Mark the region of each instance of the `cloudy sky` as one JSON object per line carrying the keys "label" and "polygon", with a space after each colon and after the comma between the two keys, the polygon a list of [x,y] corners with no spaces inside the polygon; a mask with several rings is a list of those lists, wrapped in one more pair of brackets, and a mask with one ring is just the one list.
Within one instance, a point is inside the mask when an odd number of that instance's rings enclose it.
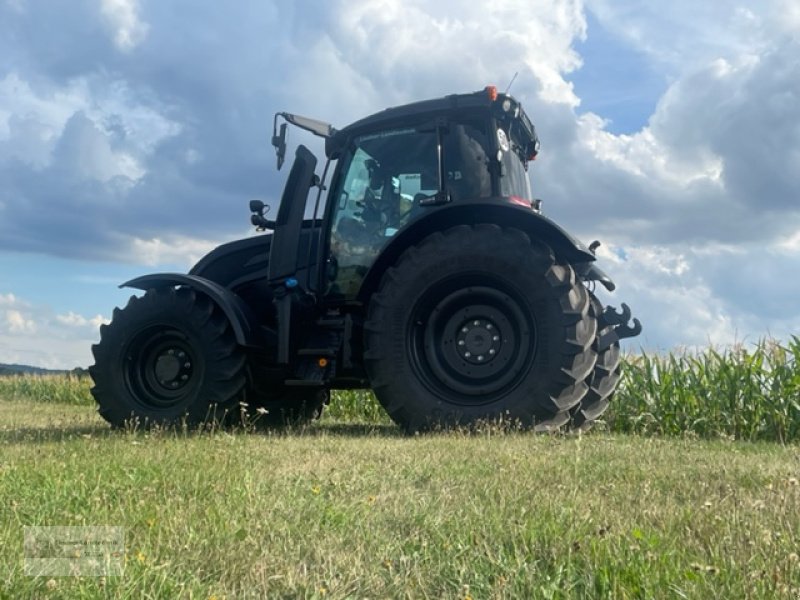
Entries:
{"label": "cloudy sky", "polygon": [[[98,327],[130,294],[115,285],[136,275],[159,270],[184,270],[217,243],[250,235],[248,199],[276,201],[288,169],[276,174],[270,141],[272,113],[284,109],[342,125],[387,106],[497,84],[501,89],[519,72],[512,90],[537,125],[543,145],[531,178],[547,214],[586,242],[601,239],[602,265],[619,284],[607,302],[629,302],[647,330],[630,348],[664,349],[754,341],[767,334],[781,338],[800,333],[800,6],[795,0],[758,2],[673,0],[668,8],[643,0],[497,0],[493,2],[398,0],[245,0],[229,3],[200,0],[0,0],[0,361],[55,367],[88,366]],[[289,142],[310,142],[309,137],[292,130]]]}

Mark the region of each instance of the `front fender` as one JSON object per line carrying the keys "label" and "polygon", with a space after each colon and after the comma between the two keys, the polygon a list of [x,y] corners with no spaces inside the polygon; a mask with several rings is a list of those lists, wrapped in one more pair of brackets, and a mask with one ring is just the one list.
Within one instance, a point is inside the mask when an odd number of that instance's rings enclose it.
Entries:
{"label": "front fender", "polygon": [[259,348],[264,347],[264,334],[258,325],[258,321],[247,304],[235,293],[208,279],[194,275],[171,273],[161,273],[142,276],[120,284],[120,288],[128,287],[143,290],[155,289],[169,287],[186,286],[208,296],[222,311],[230,323],[237,342],[241,345]]}

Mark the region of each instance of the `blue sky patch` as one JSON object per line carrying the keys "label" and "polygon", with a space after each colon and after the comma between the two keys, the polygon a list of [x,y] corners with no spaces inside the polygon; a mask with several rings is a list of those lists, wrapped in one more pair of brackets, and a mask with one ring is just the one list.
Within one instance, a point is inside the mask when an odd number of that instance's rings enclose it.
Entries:
{"label": "blue sky patch", "polygon": [[630,45],[604,28],[591,11],[586,11],[587,39],[583,42],[576,42],[575,49],[583,58],[583,66],[565,77],[574,84],[574,91],[581,100],[578,113],[592,112],[611,122],[605,129],[616,134],[630,134],[641,130],[647,123],[668,84],[664,73],[658,71],[645,54]]}

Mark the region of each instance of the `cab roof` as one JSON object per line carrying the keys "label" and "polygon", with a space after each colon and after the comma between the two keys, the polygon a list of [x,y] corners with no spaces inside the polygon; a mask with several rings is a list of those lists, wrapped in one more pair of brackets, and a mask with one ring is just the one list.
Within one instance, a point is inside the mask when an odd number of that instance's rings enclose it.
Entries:
{"label": "cab roof", "polygon": [[366,133],[414,124],[429,119],[434,119],[454,114],[485,113],[494,109],[503,114],[503,103],[508,100],[513,110],[519,109],[518,117],[526,133],[532,140],[536,139],[535,129],[517,101],[512,96],[497,92],[493,86],[488,86],[486,89],[470,93],[448,95],[440,98],[425,100],[388,108],[356,121],[340,130],[336,130],[331,137],[326,139],[326,154],[329,159],[337,159],[352,138]]}

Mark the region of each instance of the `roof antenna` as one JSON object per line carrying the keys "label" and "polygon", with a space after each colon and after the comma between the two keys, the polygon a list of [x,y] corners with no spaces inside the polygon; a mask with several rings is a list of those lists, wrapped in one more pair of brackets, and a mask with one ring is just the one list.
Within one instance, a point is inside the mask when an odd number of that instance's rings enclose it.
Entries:
{"label": "roof antenna", "polygon": [[505,91],[504,94],[508,94],[509,91],[511,87],[516,79],[518,75],[518,71],[517,71],[512,78]]}

